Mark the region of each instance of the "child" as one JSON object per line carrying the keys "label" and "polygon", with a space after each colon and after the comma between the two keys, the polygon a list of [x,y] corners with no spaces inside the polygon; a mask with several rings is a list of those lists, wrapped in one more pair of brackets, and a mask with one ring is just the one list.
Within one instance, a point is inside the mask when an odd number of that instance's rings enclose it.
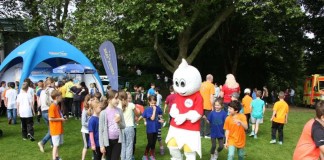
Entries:
{"label": "child", "polygon": [[7,108],[7,114],[8,120],[8,124],[11,124],[13,120],[13,124],[15,124],[17,123],[16,118],[17,120],[17,109],[16,105],[17,91],[15,89],[15,84],[14,82],[10,82],[9,85],[10,89],[6,91],[5,98],[5,104]]}
{"label": "child", "polygon": [[256,99],[252,100],[251,105],[251,112],[252,118],[251,116],[252,129],[251,134],[248,136],[254,136],[254,139],[257,139],[257,135],[260,123],[263,123],[263,117],[265,110],[265,105],[264,101],[259,98],[262,96],[262,93],[259,89],[256,93]]}
{"label": "child", "polygon": [[125,121],[126,126],[124,130],[124,139],[122,144],[122,148],[121,159],[126,160],[130,160],[132,159],[133,151],[133,145],[135,132],[134,127],[134,112],[135,106],[134,104],[129,102],[128,100],[130,99],[131,101],[131,97],[130,92],[128,95],[124,90],[120,90],[118,94],[119,94],[119,98],[120,102],[118,106],[120,108],[123,110],[123,114]]}
{"label": "child", "polygon": [[[155,160],[155,146],[157,138],[158,130],[158,118],[157,114],[159,109],[156,105],[156,97],[154,96],[149,96],[148,101],[150,105],[150,106],[145,109],[143,115],[143,116],[146,120],[146,128],[147,138],[148,142],[144,153],[143,160],[149,160],[147,159],[154,160]],[[148,157],[149,151],[150,153],[150,157]]]}
{"label": "child", "polygon": [[53,160],[60,160],[59,154],[58,147],[63,144],[63,122],[65,121],[58,105],[59,101],[60,103],[62,99],[61,94],[59,91],[55,90],[53,90],[51,94],[51,98],[53,99],[53,103],[50,106],[48,112],[49,122],[50,134],[52,139],[53,147],[52,156]]}
{"label": "child", "polygon": [[324,133],[323,135],[324,129],[324,101],[322,100],[315,105],[316,115],[315,114],[316,117],[309,120],[305,125],[295,149],[293,156],[293,160],[316,160],[323,159],[324,157]]}
{"label": "child", "polygon": [[[223,105],[223,101],[221,98],[217,98],[214,103],[214,108],[212,112],[208,115],[207,119],[208,121],[206,122],[210,123],[210,125],[211,141],[212,145],[210,153],[211,153],[211,157],[210,160],[216,160],[218,157],[218,153],[222,150],[224,146],[224,142],[223,140],[225,136],[224,133],[224,128],[223,130],[225,120],[227,116],[227,113],[223,110],[222,109]],[[219,146],[217,150],[215,152],[216,146],[216,139],[218,140]]]}
{"label": "child", "polygon": [[228,110],[229,111],[229,115],[226,119],[224,124],[225,136],[225,148],[228,149],[228,160],[233,160],[234,158],[235,149],[239,150],[238,151],[238,158],[239,160],[243,160],[244,158],[244,150],[246,139],[245,135],[245,131],[248,127],[247,128],[247,123],[245,115],[239,113],[240,109],[239,105],[237,101],[232,101],[234,102],[230,102]]}
{"label": "child", "polygon": [[243,110],[246,117],[248,126],[248,131],[250,128],[250,124],[251,110],[250,105],[251,107],[252,97],[250,96],[251,90],[248,88],[247,87],[244,91],[245,96],[244,96],[242,100]]}
{"label": "child", "polygon": [[[174,92],[174,90],[172,84],[169,88],[170,93],[167,97],[165,101],[164,112],[165,115],[167,107],[168,109],[168,118],[167,122],[168,121],[167,123],[170,123],[171,118],[169,114],[171,107],[174,102],[176,95]],[[163,126],[164,127],[166,123],[166,121]]]}
{"label": "child", "polygon": [[107,159],[112,160],[119,160],[121,152],[121,143],[123,143],[122,131],[125,127],[125,123],[122,109],[118,108],[119,101],[118,96],[118,92],[114,90],[110,90],[109,92],[108,90],[108,95],[107,99],[108,101],[108,105],[105,109],[100,112],[99,119],[99,139],[100,149],[101,153],[105,154]]}
{"label": "child", "polygon": [[96,83],[90,83],[90,94],[92,98],[95,94],[95,93],[99,92],[98,87],[97,89]]}
{"label": "child", "polygon": [[82,125],[81,130],[83,141],[84,147],[83,145],[82,156],[82,160],[84,160],[87,152],[88,146],[89,137],[88,124],[89,119],[91,115],[88,115],[88,111],[90,107],[89,103],[90,101],[91,95],[89,94],[85,96],[82,113],[81,118],[81,123]]}
{"label": "child", "polygon": [[151,96],[155,96],[155,84],[153,83],[151,83],[151,87],[148,91],[147,93],[147,97]]}
{"label": "child", "polygon": [[272,140],[269,142],[272,144],[276,143],[276,133],[278,129],[279,139],[279,144],[282,145],[283,141],[283,128],[285,123],[287,123],[288,119],[288,115],[289,109],[288,105],[284,100],[284,92],[280,91],[282,92],[279,92],[279,97],[278,95],[279,100],[274,104],[272,118],[271,116],[272,126],[272,135],[271,133]]}
{"label": "child", "polygon": [[89,135],[89,141],[91,148],[93,151],[93,160],[101,160],[102,158],[102,154],[100,150],[99,139],[99,131],[98,133],[99,125],[99,119],[98,117],[104,104],[102,102],[96,101],[91,101],[89,105],[91,105],[91,107],[88,111],[89,114],[93,114],[92,115],[89,119],[88,125]]}
{"label": "child", "polygon": [[29,87],[27,82],[24,82],[22,86],[22,89],[17,98],[17,110],[18,114],[21,118],[21,122],[22,134],[23,140],[25,140],[28,138],[32,141],[34,141],[35,140],[33,136],[34,136],[33,119],[33,115],[35,115],[34,106],[33,108],[32,102],[32,98],[30,94],[28,93],[28,89]]}
{"label": "child", "polygon": [[156,107],[158,108],[157,112],[158,118],[159,123],[157,124],[158,128],[158,132],[157,139],[159,143],[160,149],[160,154],[163,155],[164,155],[164,148],[162,140],[162,131],[161,133],[162,124],[159,122],[164,122],[163,117],[162,108],[161,110],[162,102],[162,96],[159,92],[160,90],[157,86],[155,89],[156,99],[157,97]]}

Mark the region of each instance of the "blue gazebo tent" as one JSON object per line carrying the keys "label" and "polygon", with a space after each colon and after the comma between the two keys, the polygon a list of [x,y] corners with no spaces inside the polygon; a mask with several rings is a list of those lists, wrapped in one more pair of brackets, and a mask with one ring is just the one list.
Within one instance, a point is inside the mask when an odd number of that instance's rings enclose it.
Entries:
{"label": "blue gazebo tent", "polygon": [[[32,72],[39,74],[46,73],[45,69],[37,69],[39,66],[47,68],[53,68],[69,63],[77,63],[88,66],[94,69],[95,68],[88,58],[79,50],[75,47],[69,43],[61,39],[51,36],[40,36],[27,41],[19,46],[15,49],[5,58],[0,67],[0,80],[8,82],[12,81],[19,81],[20,86],[24,80],[30,76]],[[95,82],[102,93],[103,90],[100,78],[97,72],[92,75],[86,74],[82,75],[85,82],[89,87],[89,83]]]}

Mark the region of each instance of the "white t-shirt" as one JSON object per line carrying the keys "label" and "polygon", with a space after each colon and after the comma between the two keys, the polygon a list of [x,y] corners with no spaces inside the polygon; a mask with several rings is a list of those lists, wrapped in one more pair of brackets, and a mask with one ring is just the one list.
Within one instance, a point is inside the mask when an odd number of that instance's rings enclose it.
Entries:
{"label": "white t-shirt", "polygon": [[17,91],[14,89],[10,89],[6,91],[6,93],[5,97],[8,99],[7,104],[7,109],[14,109],[18,107],[16,107]]}
{"label": "white t-shirt", "polygon": [[161,94],[157,94],[157,99],[156,106],[158,106],[163,107],[161,106],[162,104],[162,95]]}
{"label": "white t-shirt", "polygon": [[135,105],[134,103],[130,103],[129,101],[128,105],[123,113],[125,121],[126,127],[134,126],[134,119],[133,112],[134,114]]}
{"label": "white t-shirt", "polygon": [[[46,105],[46,92],[48,89],[49,93],[50,96],[51,94],[54,89],[55,88],[47,88],[45,89],[44,89],[41,91],[39,100],[41,105],[41,111],[45,111],[49,109],[49,107],[50,106]],[[50,97],[51,101],[53,101],[51,97],[51,96]]]}
{"label": "white t-shirt", "polygon": [[33,116],[32,109],[32,105],[31,107],[32,101],[32,97],[27,93],[23,91],[21,91],[17,97],[17,103],[19,106],[19,111],[20,117],[25,118],[31,117]]}
{"label": "white t-shirt", "polygon": [[294,96],[295,92],[293,89],[291,89],[290,94],[290,96]]}

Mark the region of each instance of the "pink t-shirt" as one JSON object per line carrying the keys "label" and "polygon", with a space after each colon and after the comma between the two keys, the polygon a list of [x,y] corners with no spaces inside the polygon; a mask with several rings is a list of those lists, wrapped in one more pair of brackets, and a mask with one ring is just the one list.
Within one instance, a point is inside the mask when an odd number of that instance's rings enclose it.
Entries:
{"label": "pink t-shirt", "polygon": [[240,93],[240,89],[239,85],[237,88],[228,88],[227,85],[225,85],[222,87],[222,91],[224,92],[224,103],[230,103],[231,101],[231,95],[235,92],[236,92]]}
{"label": "pink t-shirt", "polygon": [[112,108],[107,108],[107,117],[108,131],[108,135],[109,139],[116,140],[114,139],[119,139],[119,130],[120,130],[118,125],[115,121],[114,118],[116,114],[119,114],[117,110],[118,109]]}

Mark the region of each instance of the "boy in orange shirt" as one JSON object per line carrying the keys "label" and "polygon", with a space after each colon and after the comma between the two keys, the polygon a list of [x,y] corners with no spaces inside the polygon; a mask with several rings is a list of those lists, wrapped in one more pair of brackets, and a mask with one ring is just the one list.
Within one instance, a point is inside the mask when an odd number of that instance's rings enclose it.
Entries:
{"label": "boy in orange shirt", "polygon": [[238,113],[241,109],[238,101],[231,101],[229,105],[228,112],[229,110],[229,115],[226,119],[224,124],[225,136],[225,148],[228,149],[228,160],[233,160],[234,158],[235,149],[239,150],[238,151],[238,158],[239,160],[243,160],[245,155],[244,150],[246,139],[245,130],[248,128],[246,118],[244,114]]}
{"label": "boy in orange shirt", "polygon": [[272,139],[270,142],[271,144],[275,144],[276,142],[276,133],[278,129],[279,143],[281,146],[283,142],[283,128],[285,123],[287,123],[288,117],[289,108],[287,103],[286,103],[284,99],[285,97],[284,92],[280,91],[278,96],[279,100],[274,104],[272,118],[271,116],[272,126],[272,133],[271,135]]}
{"label": "boy in orange shirt", "polygon": [[249,95],[251,94],[251,90],[248,88],[247,87],[244,91],[245,96],[244,97],[242,100],[242,102],[244,114],[246,116],[248,127],[248,131],[250,127],[250,125],[249,127],[250,123],[251,112],[251,108],[250,105],[251,107],[252,97]]}
{"label": "boy in orange shirt", "polygon": [[58,149],[59,145],[63,144],[63,121],[65,121],[58,105],[58,103],[62,101],[61,93],[59,91],[55,90],[53,90],[51,94],[52,100],[53,98],[53,102],[50,106],[48,112],[49,122],[50,134],[52,138],[53,147],[52,156],[53,160],[61,160],[61,158],[59,156]]}

